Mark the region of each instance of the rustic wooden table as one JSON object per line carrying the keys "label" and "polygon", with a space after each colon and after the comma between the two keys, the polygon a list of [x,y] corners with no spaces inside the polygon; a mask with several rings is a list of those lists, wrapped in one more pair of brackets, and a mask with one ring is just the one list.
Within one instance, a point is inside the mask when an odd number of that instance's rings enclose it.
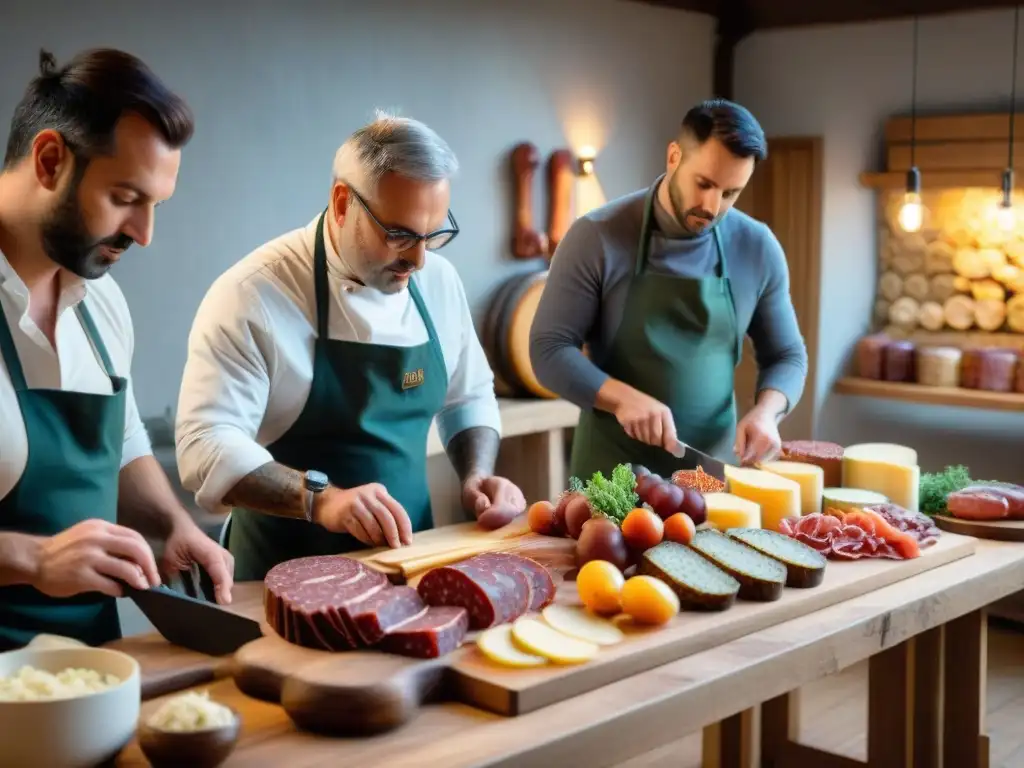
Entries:
{"label": "rustic wooden table", "polygon": [[[222,664],[214,674],[221,677],[205,686],[219,700],[238,708],[244,719],[242,737],[227,766],[325,766],[358,761],[377,766],[553,766],[577,761],[588,766],[613,766],[703,729],[705,766],[719,768],[749,766],[839,768],[865,764],[796,743],[794,711],[799,687],[869,658],[868,766],[883,768],[988,768],[988,745],[984,734],[985,606],[1019,590],[1024,582],[1024,545],[980,541],[977,554],[847,602],[754,634],[525,715],[508,719],[456,704],[429,705],[412,723],[388,735],[359,739],[327,738],[297,731],[280,707],[248,698],[237,690]],[[144,668],[168,664],[169,646],[164,653],[152,638],[128,638],[120,645],[140,655]],[[117,766],[143,766],[148,764],[134,742],[121,754]],[[258,599],[258,585],[239,585],[238,610]],[[160,703],[157,698],[144,703],[143,716]]]}

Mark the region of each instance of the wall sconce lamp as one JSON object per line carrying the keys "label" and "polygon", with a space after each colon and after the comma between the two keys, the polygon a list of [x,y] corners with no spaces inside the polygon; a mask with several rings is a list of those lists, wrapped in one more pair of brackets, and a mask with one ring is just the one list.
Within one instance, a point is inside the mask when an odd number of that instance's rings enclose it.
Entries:
{"label": "wall sconce lamp", "polygon": [[578,154],[578,176],[591,176],[594,172],[594,163],[596,152],[592,147],[583,147]]}

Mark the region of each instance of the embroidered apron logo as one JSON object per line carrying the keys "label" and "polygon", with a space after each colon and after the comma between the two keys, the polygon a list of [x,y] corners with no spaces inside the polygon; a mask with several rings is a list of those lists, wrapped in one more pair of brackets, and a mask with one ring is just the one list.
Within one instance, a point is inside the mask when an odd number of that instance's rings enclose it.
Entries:
{"label": "embroidered apron logo", "polygon": [[407,372],[403,375],[402,388],[404,390],[416,387],[422,385],[425,379],[423,367],[416,370]]}

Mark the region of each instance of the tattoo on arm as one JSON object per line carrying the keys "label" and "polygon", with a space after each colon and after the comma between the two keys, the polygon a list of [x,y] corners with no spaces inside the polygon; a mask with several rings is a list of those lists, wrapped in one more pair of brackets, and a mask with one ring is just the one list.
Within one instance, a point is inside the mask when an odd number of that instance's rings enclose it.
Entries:
{"label": "tattoo on arm", "polygon": [[253,510],[276,516],[305,519],[305,491],[302,473],[274,462],[270,462],[253,471],[236,484],[224,497],[224,504]]}
{"label": "tattoo on arm", "polygon": [[472,474],[492,475],[494,471],[500,440],[498,433],[490,427],[472,427],[459,432],[449,441],[446,451],[451,463],[462,483]]}

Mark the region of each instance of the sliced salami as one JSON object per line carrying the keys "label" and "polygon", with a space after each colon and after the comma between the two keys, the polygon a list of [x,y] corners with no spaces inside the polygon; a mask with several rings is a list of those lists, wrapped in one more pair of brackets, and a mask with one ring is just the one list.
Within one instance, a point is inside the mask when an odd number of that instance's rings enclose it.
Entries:
{"label": "sliced salami", "polygon": [[526,573],[529,579],[529,611],[539,611],[554,601],[555,593],[555,585],[550,573],[542,564],[530,558],[520,555],[508,553],[484,553],[471,559],[482,566],[492,564],[506,573]]}
{"label": "sliced salami", "polygon": [[423,612],[426,606],[415,589],[406,585],[380,591],[347,606],[347,612],[351,629],[364,644],[372,645],[380,641],[388,631]]}
{"label": "sliced salami", "polygon": [[880,515],[892,526],[898,530],[914,537],[917,541],[921,549],[936,543],[941,534],[940,530],[931,518],[922,513],[908,510],[898,505],[888,503],[884,504],[872,505],[865,508]]}
{"label": "sliced salami", "polygon": [[429,607],[416,616],[389,630],[379,643],[379,649],[392,653],[418,658],[434,658],[447,654],[459,647],[465,638],[469,627],[469,617],[465,608],[449,607]]}
{"label": "sliced salami", "polygon": [[468,613],[469,627],[474,630],[487,628],[499,624],[509,622],[526,612],[530,604],[529,581],[524,575],[518,578],[493,567],[474,563],[475,557],[463,562],[433,569],[424,575],[416,589],[427,605],[465,608]]}

